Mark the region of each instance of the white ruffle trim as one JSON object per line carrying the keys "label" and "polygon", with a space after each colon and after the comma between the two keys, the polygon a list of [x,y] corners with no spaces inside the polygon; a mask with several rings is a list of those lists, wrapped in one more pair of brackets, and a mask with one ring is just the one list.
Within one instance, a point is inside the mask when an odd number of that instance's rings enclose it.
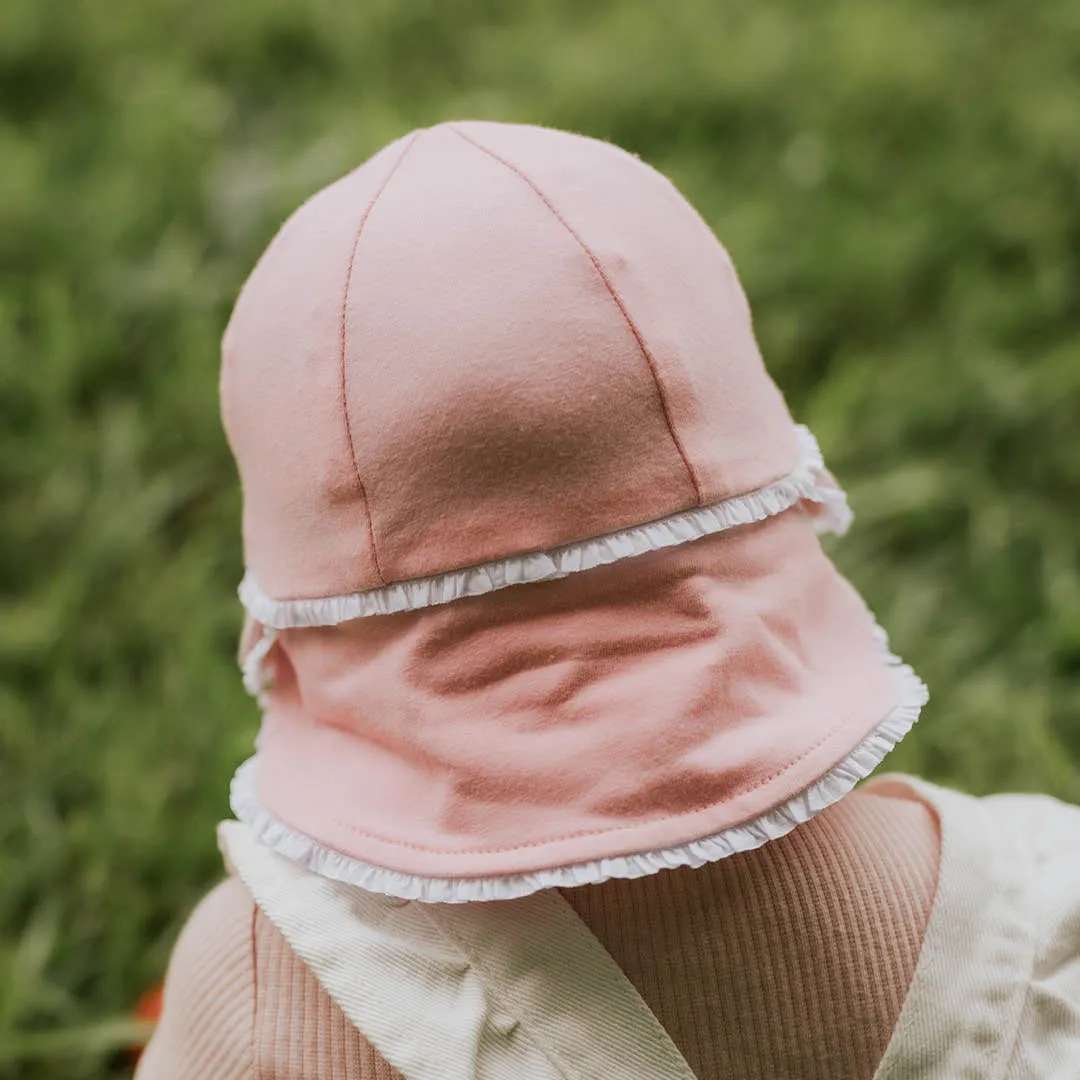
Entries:
{"label": "white ruffle trim", "polygon": [[231,807],[237,818],[252,828],[259,840],[281,855],[299,863],[319,875],[389,896],[432,903],[455,903],[519,898],[544,889],[596,884],[612,878],[634,879],[666,869],[701,866],[776,840],[841,799],[874,770],[915,724],[929,696],[927,689],[911,668],[889,652],[883,630],[877,633],[892,667],[899,691],[899,701],[878,726],[826,774],[787,802],[752,820],[708,837],[667,848],[513,875],[475,878],[432,878],[393,871],[335,851],[281,822],[261,805],[255,792],[256,755],[240,766],[231,784]]}
{"label": "white ruffle trim", "polygon": [[514,585],[549,580],[697,539],[779,514],[804,500],[819,503],[823,508],[814,521],[819,532],[844,533],[853,519],[845,495],[826,468],[816,440],[805,426],[796,426],[801,460],[791,474],[754,491],[705,507],[691,509],[649,523],[542,552],[528,553],[430,577],[413,579],[367,591],[328,597],[279,601],[269,597],[259,586],[252,571],[246,574],[237,591],[247,612],[261,624],[277,629],[336,625],[363,617],[389,614],[451,602],[463,597],[480,595]]}
{"label": "white ruffle trim", "polygon": [[248,693],[257,699],[261,707],[265,707],[264,691],[268,688],[269,682],[264,662],[276,642],[278,634],[276,629],[264,627],[261,635],[252,648],[245,654],[241,663],[242,682]]}

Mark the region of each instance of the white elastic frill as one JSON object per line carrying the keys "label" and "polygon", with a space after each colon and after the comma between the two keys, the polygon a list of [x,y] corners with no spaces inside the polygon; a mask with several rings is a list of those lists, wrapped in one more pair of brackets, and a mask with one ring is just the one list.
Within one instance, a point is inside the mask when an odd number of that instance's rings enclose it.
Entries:
{"label": "white elastic frill", "polygon": [[278,634],[276,629],[264,627],[261,635],[254,645],[244,656],[241,663],[242,682],[248,693],[257,699],[260,705],[265,707],[264,692],[269,684],[265,663],[266,658],[276,642]]}
{"label": "white elastic frill", "polygon": [[841,799],[873,771],[915,724],[928,698],[928,690],[911,668],[889,652],[884,632],[877,631],[897,683],[900,699],[876,728],[826,774],[785,803],[752,820],[704,838],[667,848],[514,875],[476,878],[432,878],[393,871],[335,851],[276,819],[258,800],[255,785],[256,756],[239,766],[231,786],[231,806],[237,818],[252,828],[259,840],[281,855],[301,864],[316,874],[370,891],[403,899],[434,903],[457,903],[518,898],[544,889],[596,884],[612,878],[633,879],[674,867],[696,867],[753,849],[781,837]]}
{"label": "white elastic frill", "polygon": [[807,427],[797,425],[801,460],[790,474],[759,489],[705,507],[695,508],[641,525],[542,552],[528,553],[429,577],[413,579],[362,592],[320,598],[276,600],[265,593],[249,570],[237,590],[245,610],[261,624],[276,629],[338,625],[362,617],[384,615],[452,602],[463,597],[480,595],[514,585],[549,580],[697,539],[779,514],[805,500],[823,506],[814,523],[820,532],[844,533],[853,519],[844,494],[825,467],[819,447]]}

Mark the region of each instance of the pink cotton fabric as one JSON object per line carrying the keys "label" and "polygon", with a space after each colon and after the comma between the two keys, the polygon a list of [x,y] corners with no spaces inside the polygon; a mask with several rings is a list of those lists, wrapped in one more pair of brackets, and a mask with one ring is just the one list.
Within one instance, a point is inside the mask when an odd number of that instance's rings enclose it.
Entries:
{"label": "pink cotton fabric", "polygon": [[[791,473],[800,455],[793,421],[756,348],[748,306],[729,257],[697,213],[662,175],[614,146],[572,134],[522,125],[460,122],[411,133],[308,201],[284,224],[242,290],[223,342],[222,408],[243,486],[246,566],[273,600],[332,597],[571,544],[747,494]],[[281,633],[265,661],[273,676],[256,763],[257,801],[278,821],[329,849],[400,873],[439,878],[498,877],[671,847],[716,834],[784,805],[842,761],[897,705],[898,691],[863,603],[821,551],[807,507],[797,506],[764,521],[585,571],[418,610]]]}
{"label": "pink cotton fabric", "polygon": [[463,877],[514,873],[682,843],[745,821],[794,796],[843,757],[896,703],[896,688],[873,639],[867,609],[821,551],[808,516],[796,509],[761,523],[549,582],[523,585],[422,610],[354,621],[337,627],[286,631],[280,635],[256,778],[260,800],[276,817],[341,852],[397,871],[425,876]]}
{"label": "pink cotton fabric", "polygon": [[243,480],[245,560],[263,588],[277,599],[327,596],[362,590],[604,534],[760,487],[792,471],[799,455],[791,418],[757,351],[748,307],[728,256],[699,215],[663,177],[631,155],[597,140],[537,127],[472,122],[444,125],[409,135],[311,199],[283,226],[245,285],[225,335],[222,392],[223,417]]}

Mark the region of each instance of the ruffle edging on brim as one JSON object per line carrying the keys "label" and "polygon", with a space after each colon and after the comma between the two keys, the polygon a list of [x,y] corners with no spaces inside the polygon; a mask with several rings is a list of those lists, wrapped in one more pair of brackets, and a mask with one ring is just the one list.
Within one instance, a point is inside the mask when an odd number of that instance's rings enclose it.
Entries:
{"label": "ruffle edging on brim", "polygon": [[715,834],[671,847],[505,876],[454,878],[427,877],[398,872],[340,853],[281,822],[262,805],[256,793],[255,775],[257,755],[239,767],[231,786],[231,806],[237,818],[252,828],[258,839],[279,854],[301,864],[316,874],[384,895],[431,903],[452,903],[515,899],[544,889],[596,884],[612,878],[630,879],[677,867],[696,867],[757,848],[790,832],[848,794],[860,780],[866,778],[913,727],[928,699],[928,690],[911,668],[889,652],[884,632],[876,631],[895,678],[899,694],[897,704],[861,742],[823,776],[783,804],[758,817]]}
{"label": "ruffle edging on brim", "polygon": [[806,426],[797,426],[800,461],[790,474],[761,488],[709,506],[691,509],[648,523],[543,552],[529,553],[425,578],[414,579],[363,592],[309,599],[276,600],[265,593],[250,570],[242,581],[237,592],[247,612],[262,625],[278,630],[336,625],[363,617],[390,614],[442,604],[515,585],[551,580],[641,554],[682,544],[742,525],[755,523],[783,512],[805,500],[821,505],[814,523],[820,532],[844,533],[853,519],[844,494],[826,468],[817,442]]}

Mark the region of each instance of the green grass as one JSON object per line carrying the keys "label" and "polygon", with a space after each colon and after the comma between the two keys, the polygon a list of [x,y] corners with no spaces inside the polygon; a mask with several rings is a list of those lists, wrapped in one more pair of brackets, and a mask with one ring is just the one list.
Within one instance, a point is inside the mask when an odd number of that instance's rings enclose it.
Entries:
{"label": "green grass", "polygon": [[237,483],[216,416],[218,341],[237,287],[282,218],[309,194],[409,128],[457,116],[536,121],[613,139],[670,174],[705,214],[740,266],[765,356],[800,419],[812,425],[860,520],[834,553],[935,694],[922,722],[891,763],[970,790],[1029,789],[1080,799],[1080,37],[1080,0],[945,0],[786,2],[515,0],[397,2],[5,0],[0,9],[0,1079],[123,1076],[124,1015],[134,997],[161,974],[180,921],[219,869],[212,826],[226,811],[227,776],[249,747],[257,719],[234,670],[239,562]]}

